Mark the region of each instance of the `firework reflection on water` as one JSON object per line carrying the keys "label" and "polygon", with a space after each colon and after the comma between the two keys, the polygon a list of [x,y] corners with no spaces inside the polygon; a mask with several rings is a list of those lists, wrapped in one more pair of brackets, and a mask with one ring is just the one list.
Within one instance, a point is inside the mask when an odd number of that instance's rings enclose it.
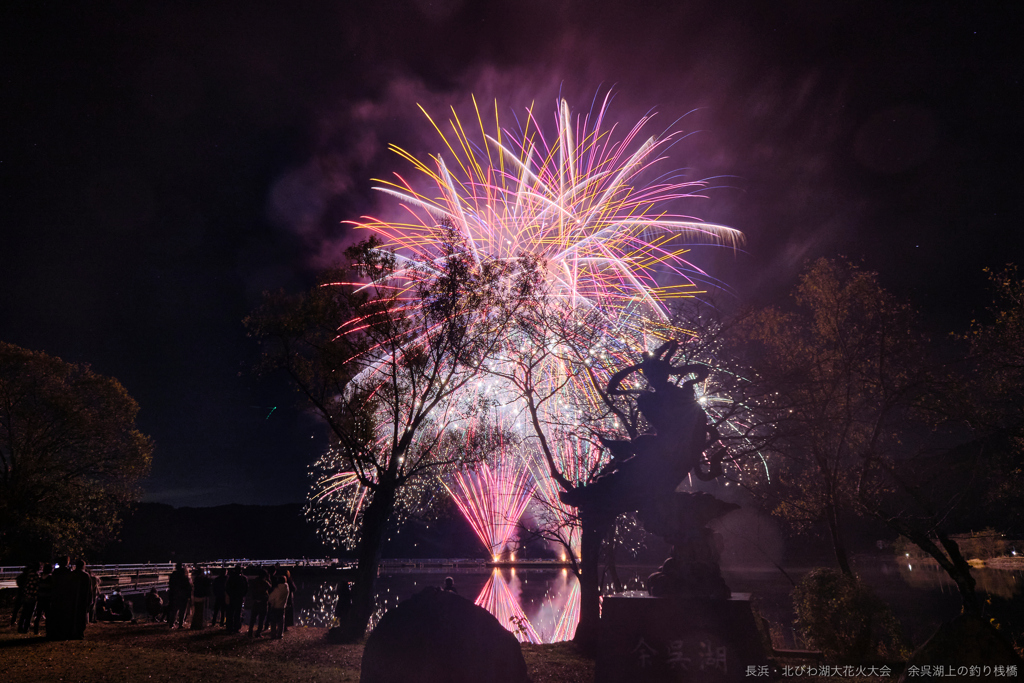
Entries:
{"label": "firework reflection on water", "polygon": [[[579,617],[579,584],[575,576],[566,570],[443,570],[433,571],[417,569],[410,571],[397,570],[378,579],[375,611],[371,621],[371,627],[376,624],[386,610],[394,607],[401,601],[430,586],[442,587],[446,576],[453,576],[459,595],[484,606],[503,626],[524,642],[549,643],[572,639]],[[337,580],[318,582],[309,581],[300,584],[297,599],[297,621],[300,626],[328,627],[332,625],[337,596]]]}

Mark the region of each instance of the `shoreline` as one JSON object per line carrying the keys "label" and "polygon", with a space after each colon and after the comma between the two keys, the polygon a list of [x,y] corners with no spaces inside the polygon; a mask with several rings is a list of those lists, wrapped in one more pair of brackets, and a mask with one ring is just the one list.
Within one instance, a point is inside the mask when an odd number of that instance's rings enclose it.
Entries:
{"label": "shoreline", "polygon": [[1024,571],[1024,556],[1018,555],[1016,556],[1004,556],[982,560],[981,561],[984,568],[991,569],[1018,571]]}

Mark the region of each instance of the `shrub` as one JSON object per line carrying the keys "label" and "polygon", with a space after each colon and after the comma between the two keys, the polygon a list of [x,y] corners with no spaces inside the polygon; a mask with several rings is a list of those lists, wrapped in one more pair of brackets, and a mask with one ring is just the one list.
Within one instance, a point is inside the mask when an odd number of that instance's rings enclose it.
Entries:
{"label": "shrub", "polygon": [[907,657],[908,650],[900,632],[899,622],[885,603],[857,579],[828,568],[816,568],[799,582],[793,592],[794,607],[797,617],[795,626],[805,639],[809,647],[821,651],[827,658],[860,661],[871,658],[891,660]]}

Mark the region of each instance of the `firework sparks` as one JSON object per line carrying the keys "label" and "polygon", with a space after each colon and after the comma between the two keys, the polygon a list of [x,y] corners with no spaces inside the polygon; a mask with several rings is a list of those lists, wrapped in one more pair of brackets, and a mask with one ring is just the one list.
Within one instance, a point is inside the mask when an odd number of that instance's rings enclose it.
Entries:
{"label": "firework sparks", "polygon": [[[670,306],[679,299],[699,296],[713,279],[689,259],[694,244],[734,247],[743,240],[740,232],[674,212],[681,199],[699,197],[707,184],[657,170],[678,133],[648,137],[649,115],[623,134],[606,121],[608,97],[598,110],[573,118],[565,100],[557,106],[555,135],[546,137],[531,108],[516,133],[500,125],[496,105],[490,133],[478,108],[472,128],[453,116],[445,126],[431,119],[445,151],[424,161],[397,147],[392,148],[417,171],[410,181],[399,174],[375,188],[397,199],[405,211],[404,220],[363,219],[354,226],[374,232],[396,256],[398,267],[388,283],[410,316],[425,304],[418,295],[423,283],[438,275],[439,246],[456,241],[479,271],[505,267],[508,288],[515,289],[524,258],[536,265],[541,281],[536,308],[524,313],[497,353],[480,368],[481,377],[450,398],[445,409],[455,414],[485,398],[502,413],[499,421],[523,431],[549,429],[554,459],[573,483],[583,483],[599,469],[606,455],[579,434],[583,422],[610,433],[622,430],[613,417],[601,416],[601,399],[596,387],[618,367],[666,339],[694,334],[670,323]],[[557,499],[558,488],[534,444],[525,438],[520,454],[501,453],[495,472],[454,474],[452,494],[484,543],[497,555],[509,542],[504,532],[517,522],[524,506],[522,497],[510,493],[531,472],[550,523],[568,527],[566,546],[578,553],[578,532],[573,537],[571,513]],[[525,366],[533,389],[543,398],[527,428],[520,376]],[[502,469],[507,458],[529,465]],[[488,325],[488,315],[483,311],[476,324]]]}
{"label": "firework sparks", "polygon": [[508,581],[504,577],[499,569],[495,569],[474,602],[488,611],[507,629],[514,634],[519,641],[540,644],[542,640],[525,614],[519,601]]}
{"label": "firework sparks", "polygon": [[[580,617],[580,583],[573,575],[570,585],[569,594],[558,613],[558,619],[553,633],[548,642],[559,642],[571,640],[575,633]],[[563,578],[568,573],[563,569]]]}
{"label": "firework sparks", "polygon": [[513,457],[501,457],[493,468],[484,463],[477,471],[458,472],[453,475],[453,488],[448,488],[457,505],[495,560],[507,550],[512,551],[511,543],[518,529],[518,524],[533,494],[535,485],[528,469],[519,458]]}

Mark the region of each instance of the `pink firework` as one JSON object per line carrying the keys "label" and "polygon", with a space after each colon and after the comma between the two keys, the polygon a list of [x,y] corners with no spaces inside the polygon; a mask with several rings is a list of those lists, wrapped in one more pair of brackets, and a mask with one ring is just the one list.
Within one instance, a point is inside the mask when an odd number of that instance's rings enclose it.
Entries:
{"label": "pink firework", "polygon": [[[740,232],[677,212],[680,200],[702,196],[706,183],[659,170],[669,147],[680,134],[648,135],[649,115],[627,130],[608,124],[607,99],[595,112],[573,118],[566,101],[557,103],[554,135],[546,135],[530,109],[519,132],[501,127],[495,109],[492,128],[477,109],[470,126],[456,118],[434,125],[440,135],[440,154],[424,160],[394,148],[415,169],[412,176],[398,175],[375,188],[397,199],[405,214],[401,220],[384,220],[367,217],[353,225],[376,234],[398,259],[399,268],[392,281],[408,315],[415,316],[422,306],[416,292],[435,275],[438,248],[455,238],[479,270],[502,263],[511,266],[526,256],[540,264],[543,298],[536,310],[594,333],[545,341],[546,352],[533,371],[538,392],[549,397],[540,417],[544,425],[579,426],[583,413],[598,413],[601,403],[589,373],[604,379],[624,363],[665,340],[694,334],[671,325],[669,311],[675,301],[704,294],[703,285],[715,280],[690,260],[696,244],[734,247],[743,240]],[[578,543],[569,512],[557,500],[558,485],[550,479],[544,462],[524,467],[518,463],[537,460],[531,445],[500,456],[510,461],[510,470],[455,474],[449,490],[492,556],[504,551],[522,511],[525,470],[530,469],[554,525],[567,528],[565,543],[575,554]],[[488,379],[467,385],[449,400],[448,410],[476,404],[482,396],[499,408],[503,425],[517,424],[525,410],[522,396],[510,380],[522,354],[537,354],[536,330],[511,330],[503,346],[480,372]],[[552,434],[558,464],[574,483],[582,482],[601,465],[602,450],[575,443],[572,436]],[[610,419],[590,426],[611,434],[618,426]],[[394,431],[394,425],[381,421],[381,431]],[[484,314],[476,324],[489,325]]]}
{"label": "pink firework", "polygon": [[[476,599],[475,604],[484,608],[490,613],[521,642],[527,642],[537,644],[543,642],[524,612],[517,597],[499,569],[495,569],[484,586]],[[515,581],[515,572],[513,568],[512,577]]]}
{"label": "pink firework", "polygon": [[513,551],[512,541],[517,531],[519,522],[534,492],[535,484],[527,467],[516,456],[503,457],[492,467],[484,464],[475,471],[464,471],[455,473],[452,478],[453,483],[449,490],[459,508],[493,558],[497,560],[506,550]]}
{"label": "pink firework", "polygon": [[563,569],[563,576],[570,585],[569,590],[569,595],[559,611],[559,617],[549,642],[559,642],[571,640],[574,636],[579,621],[580,599],[580,585],[575,576],[567,577],[567,571]]}

